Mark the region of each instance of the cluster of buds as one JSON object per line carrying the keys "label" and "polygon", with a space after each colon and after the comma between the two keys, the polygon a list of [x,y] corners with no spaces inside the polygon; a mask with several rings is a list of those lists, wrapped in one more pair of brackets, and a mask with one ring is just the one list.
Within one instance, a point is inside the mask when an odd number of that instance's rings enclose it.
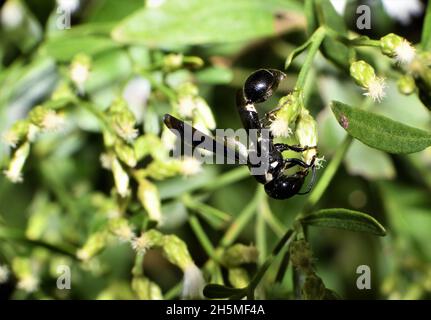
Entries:
{"label": "cluster of buds", "polygon": [[208,132],[210,130],[214,130],[216,126],[215,120],[211,109],[203,98],[198,95],[198,89],[193,83],[187,82],[181,85],[178,89],[178,103],[174,107],[176,112],[183,118],[192,120],[194,126],[198,129],[204,132]]}
{"label": "cluster of buds", "polygon": [[38,266],[29,258],[19,257],[15,257],[12,262],[12,267],[14,275],[16,276],[18,280],[17,287],[22,290],[28,293],[33,293],[38,289],[39,285],[39,279],[37,276],[37,272]]}
{"label": "cluster of buds", "polygon": [[375,72],[373,67],[366,62],[362,60],[354,62],[350,64],[350,74],[354,79],[356,83],[360,86],[366,91],[364,95],[371,97],[373,101],[381,102],[386,95],[385,90],[386,86],[384,78],[376,76]]}

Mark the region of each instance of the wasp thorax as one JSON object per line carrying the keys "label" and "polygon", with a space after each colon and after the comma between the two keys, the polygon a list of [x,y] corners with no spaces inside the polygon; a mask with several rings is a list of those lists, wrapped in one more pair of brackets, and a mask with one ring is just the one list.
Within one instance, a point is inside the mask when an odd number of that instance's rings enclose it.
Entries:
{"label": "wasp thorax", "polygon": [[277,88],[281,80],[282,80],[287,76],[282,72],[277,70],[271,69],[260,69],[249,76],[246,81],[244,85],[244,93],[245,99],[247,103],[258,103],[266,101],[272,94]]}

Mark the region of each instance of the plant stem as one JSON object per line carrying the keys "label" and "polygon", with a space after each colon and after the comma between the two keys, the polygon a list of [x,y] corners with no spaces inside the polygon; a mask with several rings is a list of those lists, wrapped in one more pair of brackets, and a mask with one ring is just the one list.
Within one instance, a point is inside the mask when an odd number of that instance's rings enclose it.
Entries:
{"label": "plant stem", "polygon": [[65,255],[76,259],[75,250],[73,247],[66,245],[51,244],[46,242],[42,240],[33,239],[29,239],[25,234],[25,232],[19,229],[12,228],[0,226],[0,239],[9,240],[14,240],[25,243],[30,245],[42,247],[51,251]]}
{"label": "plant stem", "polygon": [[287,244],[294,234],[294,231],[290,228],[285,234],[279,241],[272,252],[270,256],[268,256],[262,266],[260,267],[248,286],[248,297],[254,298],[254,291],[257,286],[274,260],[285,245]]}
{"label": "plant stem", "polygon": [[193,215],[191,215],[189,219],[189,223],[197,238],[207,254],[210,258],[215,259],[216,255],[214,254],[215,250],[211,242],[205,233],[197,217]]}
{"label": "plant stem", "polygon": [[259,254],[259,264],[262,264],[264,261],[264,257],[266,257],[266,229],[265,222],[262,211],[262,206],[263,204],[261,203],[258,210],[256,226],[256,244]]}
{"label": "plant stem", "polygon": [[252,201],[244,208],[238,216],[233,222],[223,237],[220,242],[220,247],[227,247],[231,245],[236,239],[242,230],[252,217],[255,212],[256,212],[257,206],[262,197],[265,196],[263,188],[259,185],[254,196]]}
{"label": "plant stem", "polygon": [[210,191],[218,189],[224,186],[229,185],[246,178],[250,175],[248,168],[246,166],[242,166],[229,171],[228,172],[221,175],[216,178],[209,184],[204,187],[203,190],[208,191]]}
{"label": "plant stem", "polygon": [[295,90],[301,90],[305,87],[306,83],[306,79],[309,72],[312,66],[314,58],[319,48],[325,37],[326,33],[326,29],[323,27],[319,27],[313,34],[310,38],[311,43],[310,48],[307,55],[303,65],[298,76],[295,88]]}

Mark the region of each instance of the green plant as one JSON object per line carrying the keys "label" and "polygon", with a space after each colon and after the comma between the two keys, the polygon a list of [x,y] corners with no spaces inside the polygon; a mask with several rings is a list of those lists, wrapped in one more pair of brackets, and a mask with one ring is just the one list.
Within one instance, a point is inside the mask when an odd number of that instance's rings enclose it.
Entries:
{"label": "green plant", "polygon": [[[425,226],[431,226],[428,195],[431,189],[429,120],[431,77],[431,10],[428,6],[421,42],[416,46],[394,33],[373,39],[349,31],[328,0],[308,1],[278,0],[188,1],[148,1],[145,7],[135,1],[94,1],[84,7],[70,31],[55,28],[58,15],[51,5],[49,18],[35,14],[32,1],[8,0],[1,10],[15,6],[26,17],[17,25],[3,27],[0,53],[4,61],[0,70],[0,111],[3,117],[19,104],[27,112],[17,120],[0,122],[9,151],[1,153],[5,176],[0,181],[0,265],[4,281],[15,282],[12,297],[130,299],[211,298],[280,298],[335,299],[340,297],[326,280],[342,291],[342,284],[326,271],[321,275],[316,265],[321,249],[315,239],[329,234],[313,235],[313,227],[356,231],[374,247],[380,244],[363,233],[385,237],[387,231],[376,219],[383,220],[390,236],[383,241],[392,255],[377,254],[375,265],[381,264],[381,297],[419,298],[429,296],[431,275]],[[201,165],[195,158],[170,158],[175,137],[162,125],[161,118],[166,111],[182,117],[207,133],[216,128],[216,119],[230,127],[238,124],[232,121],[234,91],[225,87],[240,87],[251,70],[282,63],[289,76],[279,100],[271,130],[278,140],[294,144],[313,145],[318,139],[319,155],[329,159],[310,195],[280,202],[269,199],[243,167]],[[58,291],[54,288],[59,264],[71,267],[72,290]],[[253,57],[249,44],[273,36],[263,46],[272,50],[262,63]],[[387,153],[396,155],[398,171],[412,173],[406,183],[388,182],[396,170]],[[410,96],[407,103],[385,113],[379,107],[392,97]],[[366,178],[366,188],[354,187],[359,183],[342,169],[343,160],[348,170]],[[406,123],[402,120],[410,103],[418,106]],[[380,199],[363,209],[364,188],[368,196]],[[337,98],[314,84],[328,86],[333,82]],[[343,187],[360,190],[347,202]],[[314,153],[291,154],[308,162]],[[343,208],[350,204],[378,216]],[[252,60],[249,65],[236,62],[237,56]],[[413,218],[403,216],[413,210]],[[300,44],[292,34],[305,41]]]}

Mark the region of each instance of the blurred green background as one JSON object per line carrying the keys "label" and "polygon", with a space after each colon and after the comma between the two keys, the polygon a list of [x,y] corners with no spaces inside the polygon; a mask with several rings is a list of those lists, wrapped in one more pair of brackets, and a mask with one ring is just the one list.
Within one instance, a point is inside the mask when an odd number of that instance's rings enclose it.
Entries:
{"label": "blurred green background", "polygon": [[[235,105],[235,91],[241,87],[248,74],[259,68],[283,69],[287,56],[307,39],[306,20],[302,1],[289,0],[187,1],[94,0],[69,2],[78,4],[77,8],[70,7],[70,30],[59,30],[58,25],[68,20],[55,0],[8,0],[2,6],[0,51],[0,132],[5,132],[19,119],[23,119],[34,106],[51,101],[53,92],[69,81],[68,68],[79,53],[91,58],[90,74],[84,86],[86,97],[104,113],[115,98],[122,97],[136,101],[134,110],[140,135],[153,134],[159,136],[162,129],[161,116],[173,108],[163,86],[175,92],[181,83],[192,81],[209,105],[219,128],[241,128]],[[0,175],[0,263],[12,267],[18,257],[29,263],[38,274],[39,287],[31,292],[16,287],[20,279],[12,274],[5,283],[0,284],[0,298],[53,298],[58,299],[137,298],[130,285],[135,254],[129,244],[112,241],[94,258],[84,263],[37,245],[37,241],[78,249],[108,218],[110,201],[115,203],[118,197],[112,192],[114,181],[110,172],[102,168],[99,159],[105,148],[99,118],[78,104],[69,103],[64,107],[67,117],[63,130],[41,134],[32,144],[30,153],[23,170],[23,183],[14,184]],[[431,296],[431,148],[409,155],[391,155],[368,147],[355,140],[344,159],[343,163],[318,204],[318,208],[348,208],[369,213],[385,226],[388,234],[383,238],[333,229],[310,228],[308,236],[314,254],[316,270],[326,285],[345,299],[425,299]],[[187,221],[193,211],[184,204],[182,195],[203,196],[202,202],[235,218],[255,198],[256,180],[232,165],[204,165],[199,175],[184,177],[180,175],[160,180],[152,179],[159,191],[166,223],[160,229],[166,234],[174,233],[185,241],[194,260],[199,267],[204,265],[208,257]],[[320,154],[329,162],[345,135],[328,106],[332,99],[358,106],[364,98],[361,91],[344,71],[338,69],[319,54],[315,61],[307,107],[318,121]],[[381,2],[377,1],[348,1],[344,14],[345,23],[351,30],[377,39],[391,31],[416,44],[420,39],[425,6],[407,22],[394,19]],[[387,96],[382,103],[373,106],[373,111],[417,128],[430,130],[430,114],[415,95],[405,97],[397,91],[395,80],[388,78]],[[268,200],[277,226],[266,226],[264,245],[268,252],[304,206],[308,196],[297,196],[286,201]],[[146,254],[143,266],[144,273],[166,293],[180,283],[182,275],[179,269],[166,261],[158,250],[151,250]],[[271,268],[265,280],[263,298],[291,298],[293,294],[290,272],[280,284],[272,285],[277,267]],[[272,109],[280,97],[292,90],[303,59],[301,55],[288,70],[287,77],[274,97],[264,104],[262,112]],[[372,7],[372,29],[364,32],[355,28],[356,8],[362,2]],[[72,271],[72,290],[56,290],[57,264],[68,264]],[[369,265],[372,272],[372,290],[358,290],[356,268],[360,265]],[[136,200],[130,202],[124,214],[135,226],[141,225],[146,212]],[[240,234],[238,242],[256,245],[257,219],[253,217]],[[215,229],[204,219],[199,218],[208,237],[215,247],[223,234],[223,228]],[[237,169],[242,179],[220,187],[211,187],[218,177]],[[166,58],[172,53],[202,58],[203,66],[191,59],[178,66],[169,65]],[[10,149],[2,143],[0,153],[0,162],[5,169],[10,159]],[[133,87],[125,94],[128,83],[139,75],[152,92],[142,87]],[[374,59],[377,69],[388,64]],[[257,268],[254,264],[246,268],[251,275]],[[174,290],[168,297],[178,298],[179,292]],[[143,160],[137,167],[146,167]]]}

